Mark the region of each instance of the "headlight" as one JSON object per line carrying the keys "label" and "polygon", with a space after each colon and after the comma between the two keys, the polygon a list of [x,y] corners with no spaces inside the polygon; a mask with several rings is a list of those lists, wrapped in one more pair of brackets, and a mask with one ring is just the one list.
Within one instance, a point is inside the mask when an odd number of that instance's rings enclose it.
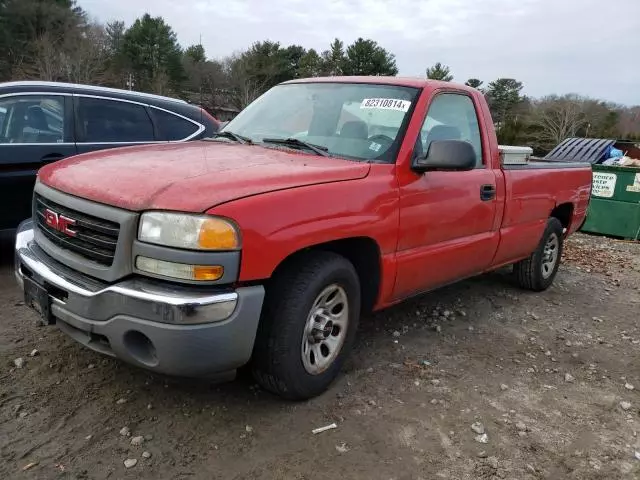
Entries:
{"label": "headlight", "polygon": [[237,229],[230,221],[217,217],[166,212],[146,212],[141,217],[138,235],[140,241],[161,245],[179,248],[197,250],[240,250],[240,235]]}

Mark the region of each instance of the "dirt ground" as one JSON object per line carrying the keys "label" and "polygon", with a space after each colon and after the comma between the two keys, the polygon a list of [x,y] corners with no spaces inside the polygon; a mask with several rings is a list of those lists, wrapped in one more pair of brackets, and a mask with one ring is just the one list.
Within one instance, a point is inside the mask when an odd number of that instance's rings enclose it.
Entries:
{"label": "dirt ground", "polygon": [[[0,287],[0,478],[288,479],[524,479],[640,479],[640,267],[640,244],[579,235],[569,240],[564,264],[552,289],[540,294],[518,291],[505,272],[487,275],[429,294],[390,310],[362,319],[356,350],[339,380],[324,396],[305,403],[286,403],[257,388],[248,377],[223,385],[160,377],[84,349],[53,327],[36,327],[34,315],[24,307],[12,275],[10,246],[3,246]],[[312,429],[336,422],[338,428],[314,435]],[[126,459],[138,460],[129,470],[123,464]],[[23,358],[24,367],[16,368],[14,359]],[[126,426],[130,435],[120,434]]]}

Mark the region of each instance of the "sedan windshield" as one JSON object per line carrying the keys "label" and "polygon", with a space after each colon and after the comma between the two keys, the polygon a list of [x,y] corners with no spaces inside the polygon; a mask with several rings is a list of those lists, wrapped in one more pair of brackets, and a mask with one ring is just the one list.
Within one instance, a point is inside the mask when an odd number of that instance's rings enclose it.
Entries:
{"label": "sedan windshield", "polygon": [[376,161],[393,162],[404,134],[412,106],[418,93],[418,89],[400,86],[350,83],[294,83],[276,86],[254,101],[233,120],[225,126],[223,130],[264,146],[293,148],[314,153],[365,161]]}

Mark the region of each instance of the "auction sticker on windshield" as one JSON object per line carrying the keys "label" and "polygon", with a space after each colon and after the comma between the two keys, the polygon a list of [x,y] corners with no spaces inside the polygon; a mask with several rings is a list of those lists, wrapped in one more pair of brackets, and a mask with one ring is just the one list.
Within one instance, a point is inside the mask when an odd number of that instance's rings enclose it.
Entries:
{"label": "auction sticker on windshield", "polygon": [[407,112],[412,102],[406,100],[386,98],[371,98],[369,99],[363,99],[360,108],[363,109],[373,108],[378,109],[394,110],[398,111]]}

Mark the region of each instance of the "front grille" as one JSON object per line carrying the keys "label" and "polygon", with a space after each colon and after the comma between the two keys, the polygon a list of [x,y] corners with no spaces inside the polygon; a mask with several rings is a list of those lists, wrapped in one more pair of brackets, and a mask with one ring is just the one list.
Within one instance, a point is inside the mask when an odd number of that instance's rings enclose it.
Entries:
{"label": "front grille", "polygon": [[[59,247],[73,252],[85,258],[106,266],[111,266],[114,260],[120,228],[118,223],[94,217],[63,206],[36,194],[34,198],[35,218],[38,228],[48,240]],[[70,236],[47,225],[45,218],[46,209],[76,221],[70,228],[77,234]]]}

